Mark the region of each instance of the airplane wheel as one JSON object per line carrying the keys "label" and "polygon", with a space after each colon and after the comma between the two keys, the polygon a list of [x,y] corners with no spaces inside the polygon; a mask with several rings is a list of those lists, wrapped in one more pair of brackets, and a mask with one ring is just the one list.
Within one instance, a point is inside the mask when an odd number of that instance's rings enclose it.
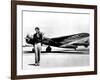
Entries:
{"label": "airplane wheel", "polygon": [[86,49],[88,46],[89,45],[85,45]]}
{"label": "airplane wheel", "polygon": [[51,52],[51,47],[49,45],[46,49],[46,52]]}
{"label": "airplane wheel", "polygon": [[36,52],[35,51],[33,47],[32,52]]}

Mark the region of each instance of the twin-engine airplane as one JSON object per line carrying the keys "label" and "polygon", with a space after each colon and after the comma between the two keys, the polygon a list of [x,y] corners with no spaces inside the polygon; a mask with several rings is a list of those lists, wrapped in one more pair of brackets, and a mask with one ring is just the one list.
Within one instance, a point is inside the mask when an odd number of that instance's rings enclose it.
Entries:
{"label": "twin-engine airplane", "polygon": [[[43,44],[48,45],[47,49],[46,47],[46,52],[51,52],[51,47],[50,46],[58,47],[63,48],[72,48],[76,50],[77,47],[79,46],[83,46],[88,47],[89,45],[89,34],[87,33],[78,33],[80,34],[76,34],[67,36],[58,37],[54,38],[48,38],[44,37],[42,43]],[[25,39],[26,41],[26,43],[33,45],[34,42],[33,41],[34,38],[29,37],[29,35],[27,35]]]}

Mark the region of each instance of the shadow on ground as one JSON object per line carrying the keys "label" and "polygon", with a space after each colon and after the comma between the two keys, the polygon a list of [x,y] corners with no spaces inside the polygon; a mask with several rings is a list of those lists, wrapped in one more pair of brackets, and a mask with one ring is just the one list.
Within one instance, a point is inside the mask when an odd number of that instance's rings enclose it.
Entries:
{"label": "shadow on ground", "polygon": [[[72,54],[70,53],[75,54],[89,54],[89,50],[85,49],[81,50],[83,49],[79,50],[75,50],[77,51],[73,50],[66,50],[54,51],[49,52],[43,51],[40,53],[63,53]],[[25,54],[31,53],[35,53],[32,51],[24,51]]]}

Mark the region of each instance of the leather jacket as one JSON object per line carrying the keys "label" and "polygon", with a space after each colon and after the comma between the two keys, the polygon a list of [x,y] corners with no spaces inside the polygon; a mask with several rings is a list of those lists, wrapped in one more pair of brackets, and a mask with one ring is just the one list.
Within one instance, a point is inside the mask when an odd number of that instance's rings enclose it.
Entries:
{"label": "leather jacket", "polygon": [[34,43],[42,43],[42,36],[43,38],[42,33],[38,32],[40,33],[36,33],[33,35],[33,39]]}

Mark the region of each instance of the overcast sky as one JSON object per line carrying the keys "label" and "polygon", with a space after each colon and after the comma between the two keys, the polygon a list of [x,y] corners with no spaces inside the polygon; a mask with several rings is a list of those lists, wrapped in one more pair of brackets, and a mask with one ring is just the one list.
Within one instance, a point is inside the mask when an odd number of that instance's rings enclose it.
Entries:
{"label": "overcast sky", "polygon": [[84,32],[89,33],[90,19],[90,18],[89,14],[85,14],[71,13],[63,13],[47,12],[41,12],[27,11],[23,11],[23,39],[27,34],[31,34],[35,33],[34,29],[35,27],[39,27],[42,33],[43,31],[44,35],[45,36],[51,38],[51,37],[66,36],[72,34],[74,34]]}

